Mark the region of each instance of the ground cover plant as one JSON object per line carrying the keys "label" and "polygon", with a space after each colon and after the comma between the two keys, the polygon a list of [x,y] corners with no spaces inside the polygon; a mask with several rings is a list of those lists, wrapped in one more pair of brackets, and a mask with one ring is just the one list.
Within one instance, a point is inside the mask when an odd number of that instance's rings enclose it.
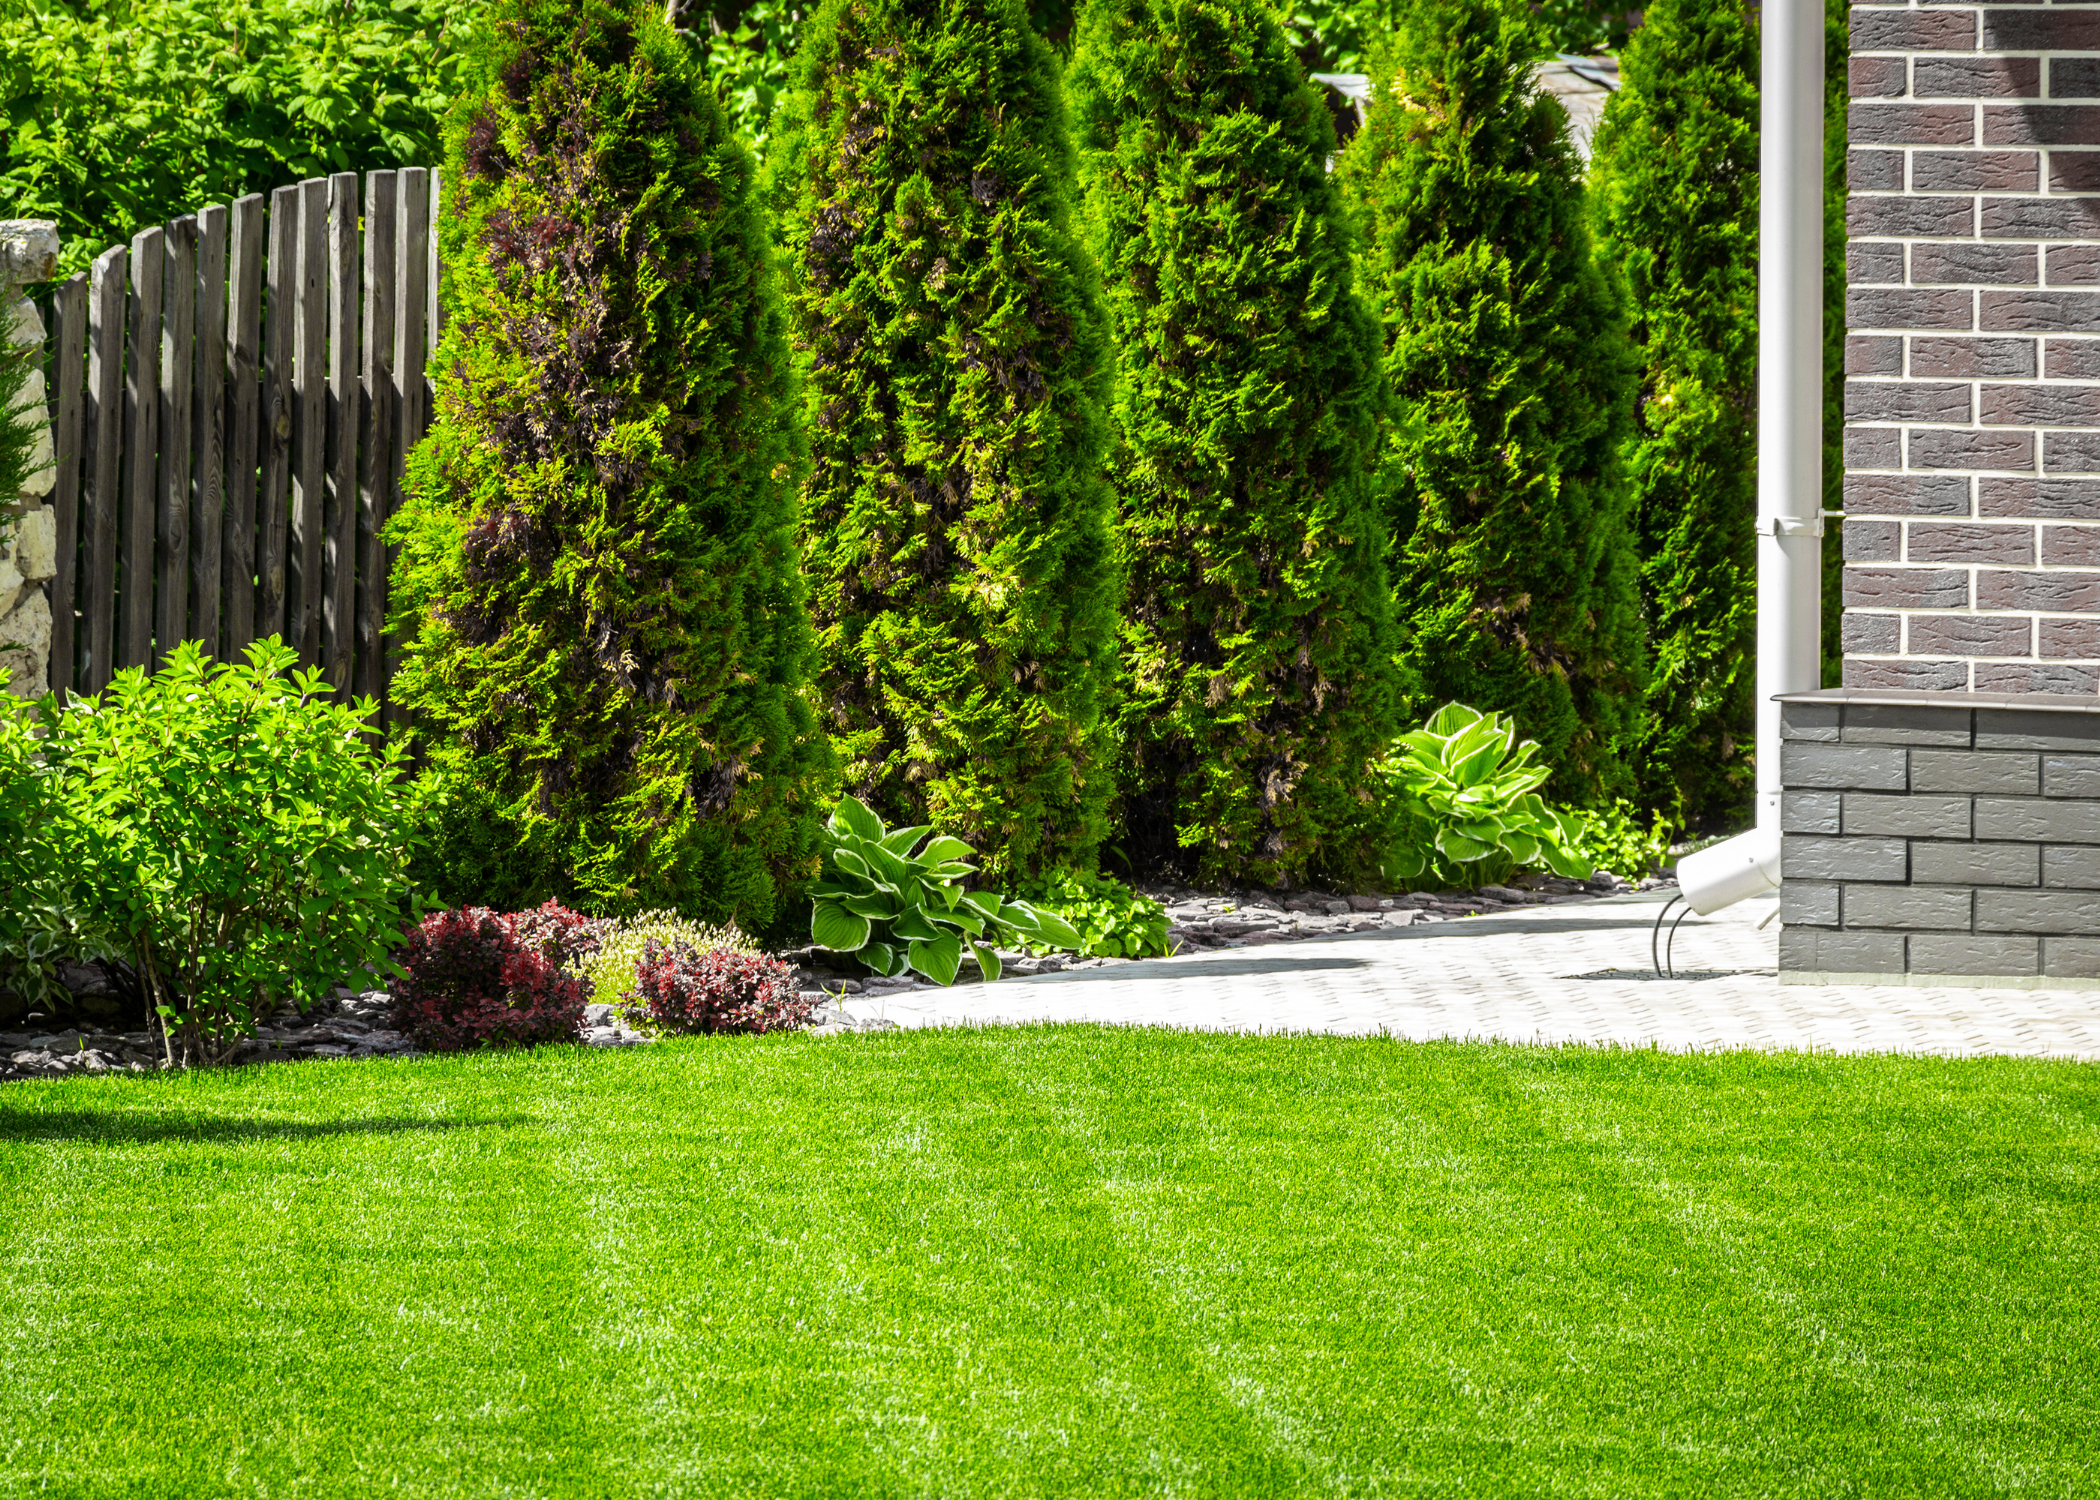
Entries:
{"label": "ground cover plant", "polygon": [[1862,1495],[2085,1494],[2100,1455],[2099,1074],[2089,1065],[2008,1060],[1590,1051],[1072,1028],[664,1041],[628,1052],[575,1049],[15,1085],[0,1091],[0,1495],[1073,1495]]}
{"label": "ground cover plant", "polygon": [[1397,409],[1384,470],[1397,543],[1392,565],[1408,688],[1420,713],[1453,699],[1512,715],[1522,735],[1539,741],[1563,795],[1578,804],[1633,791],[1628,755],[1636,746],[1645,672],[1637,554],[1619,448],[1630,424],[1635,372],[1618,285],[1592,257],[1579,163],[1561,106],[1538,91],[1529,72],[1543,41],[1527,9],[1497,0],[1425,0],[1411,8],[1374,67],[1370,116],[1338,161],[1364,216],[1360,282],[1386,327],[1385,369]]}
{"label": "ground cover plant", "polygon": [[1072,225],[1073,167],[1055,56],[1016,0],[826,0],[801,30],[797,87],[776,113],[766,156],[780,226],[813,464],[802,494],[804,553],[819,644],[816,684],[849,790],[892,824],[930,824],[972,845],[993,877],[1088,861],[1105,831],[1115,772],[1106,703],[1113,684],[1119,591],[1110,549],[1113,497],[1102,463],[1112,362],[1095,274]]}
{"label": "ground cover plant", "polygon": [[1369,771],[1395,711],[1387,523],[1371,482],[1383,405],[1380,326],[1353,290],[1348,211],[1327,166],[1336,144],[1327,108],[1289,49],[1266,0],[1103,0],[1084,12],[1070,79],[1089,242],[1103,275],[1119,367],[1111,461],[1121,504],[1117,551],[1126,577],[1121,718],[1127,854],[1140,868],[1189,867],[1200,878],[1276,882],[1321,866],[1360,873],[1370,863],[1360,846]]}
{"label": "ground cover plant", "polygon": [[810,641],[792,523],[802,451],[793,421],[791,378],[751,159],[706,88],[695,53],[650,4],[508,0],[487,17],[469,88],[448,127],[444,242],[451,312],[437,361],[437,425],[411,457],[407,499],[390,532],[403,546],[391,594],[406,647],[392,690],[427,739],[435,815],[426,879],[438,900],[516,910],[553,897],[611,914],[663,906],[760,931],[777,916],[784,889],[813,873],[816,814],[830,755],[801,691]]}

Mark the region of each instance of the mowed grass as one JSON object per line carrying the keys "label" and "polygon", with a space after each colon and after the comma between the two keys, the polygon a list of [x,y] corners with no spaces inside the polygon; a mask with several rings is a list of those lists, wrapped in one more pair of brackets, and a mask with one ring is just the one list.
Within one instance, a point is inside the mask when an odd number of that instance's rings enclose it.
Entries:
{"label": "mowed grass", "polygon": [[0,1494],[85,1496],[1172,1495],[2095,1495],[2100,1483],[2100,1219],[2095,1216],[2100,1069],[2061,1063],[1662,1053],[1056,1028],[742,1040],[9,1085],[0,1099]]}

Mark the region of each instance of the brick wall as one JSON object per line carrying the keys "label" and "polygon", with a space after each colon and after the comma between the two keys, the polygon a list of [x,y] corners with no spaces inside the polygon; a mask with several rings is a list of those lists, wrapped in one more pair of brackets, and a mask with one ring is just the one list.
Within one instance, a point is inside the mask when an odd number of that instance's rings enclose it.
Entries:
{"label": "brick wall", "polygon": [[1846,428],[1844,679],[1847,687],[2100,694],[2100,5],[1929,5],[1856,6],[1851,12]]}
{"label": "brick wall", "polygon": [[1827,700],[1840,694],[1786,702],[1783,713],[1783,887],[1780,965],[1783,974],[1910,975],[2007,979],[2033,984],[2100,981],[2100,704],[2080,711]]}

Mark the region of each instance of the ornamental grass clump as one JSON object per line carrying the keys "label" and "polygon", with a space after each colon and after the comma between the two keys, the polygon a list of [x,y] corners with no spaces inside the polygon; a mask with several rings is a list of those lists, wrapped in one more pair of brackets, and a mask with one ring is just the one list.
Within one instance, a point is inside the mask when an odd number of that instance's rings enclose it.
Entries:
{"label": "ornamental grass clump", "polygon": [[814,796],[829,758],[802,693],[809,634],[793,536],[795,487],[803,462],[793,420],[792,382],[750,158],[709,93],[695,50],[648,4],[503,0],[481,27],[473,84],[449,123],[442,235],[450,316],[436,361],[437,425],[411,458],[407,501],[391,532],[403,548],[392,595],[406,648],[393,691],[427,739],[433,794],[431,884],[442,899],[524,906],[554,896],[610,914],[661,905],[761,927],[815,859]]}
{"label": "ornamental grass clump", "polygon": [[1589,182],[1599,255],[1619,271],[1628,289],[1642,382],[1628,451],[1653,660],[1643,754],[1646,798],[1693,824],[1724,824],[1748,814],[1754,705],[1759,44],[1754,16],[1737,5],[1656,0],[1622,58],[1622,89],[1611,97],[1598,132]]}
{"label": "ornamental grass clump", "polygon": [[576,1040],[592,993],[591,982],[574,969],[598,949],[602,927],[579,914],[552,902],[532,911],[504,914],[480,907],[431,913],[409,935],[399,961],[401,974],[390,983],[389,1024],[426,1050],[439,1051]]}
{"label": "ornamental grass clump", "polygon": [[700,1034],[731,1033],[756,1034],[805,1026],[812,1016],[813,1004],[799,996],[792,966],[768,955],[724,949],[701,950],[681,941],[665,944],[650,939],[636,974],[636,1003],[628,1007],[631,1016],[649,1028],[668,1032]]}
{"label": "ornamental grass clump", "polygon": [[995,876],[1089,861],[1106,828],[1114,746],[1104,711],[1114,681],[1118,588],[1111,553],[1112,494],[1102,464],[1111,363],[1095,273],[1071,226],[1072,164],[1054,55],[1014,0],[828,0],[803,27],[796,89],[774,117],[768,165],[780,223],[813,462],[803,493],[804,548],[819,639],[818,693],[851,790],[892,823],[933,824],[970,842]]}
{"label": "ornamental grass clump", "polygon": [[1365,217],[1360,280],[1385,325],[1385,369],[1396,407],[1382,472],[1398,543],[1392,564],[1407,690],[1415,712],[1454,699],[1511,715],[1522,734],[1537,740],[1564,793],[1579,803],[1631,789],[1626,757],[1640,729],[1645,655],[1629,494],[1618,452],[1629,427],[1635,375],[1619,287],[1592,257],[1578,157],[1560,103],[1538,92],[1530,68],[1545,46],[1536,24],[1514,0],[1419,0],[1374,68],[1369,120],[1341,155],[1338,170]]}
{"label": "ornamental grass clump", "polygon": [[1129,853],[1143,865],[1189,865],[1207,878],[1275,882],[1319,864],[1359,867],[1369,773],[1395,713],[1386,523],[1371,482],[1383,402],[1380,326],[1353,290],[1352,235],[1327,162],[1336,147],[1331,117],[1264,0],[1108,0],[1085,13],[1071,80],[1089,233],[1103,275],[1120,364],[1112,467],[1121,498],[1119,553],[1127,575],[1122,709]]}

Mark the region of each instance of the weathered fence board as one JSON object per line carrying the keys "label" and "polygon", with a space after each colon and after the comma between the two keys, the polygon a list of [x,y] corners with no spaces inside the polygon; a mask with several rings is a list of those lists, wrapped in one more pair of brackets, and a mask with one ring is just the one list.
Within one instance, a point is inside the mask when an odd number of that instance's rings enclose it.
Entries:
{"label": "weathered fence board", "polygon": [[259,195],[246,195],[231,205],[229,254],[228,329],[225,357],[227,458],[222,571],[226,589],[221,652],[234,660],[255,639],[256,495],[259,428],[260,323],[265,200]]}
{"label": "weathered fence board", "polygon": [[78,560],[84,378],[88,291],[86,276],[77,274],[60,285],[53,299],[51,385],[54,392],[53,437],[57,468],[52,498],[56,537],[55,571],[49,585],[52,599],[66,602],[66,607],[52,610],[50,681],[54,686],[71,687],[76,667],[76,614],[70,603],[75,598]]}
{"label": "weathered fence board", "polygon": [[[115,651],[115,588],[122,495],[120,491],[124,401],[123,368],[128,252],[121,246],[104,251],[91,265],[88,309],[89,349],[83,448],[84,487],[81,526],[84,566],[79,608],[82,657],[72,685],[85,692],[97,692],[110,681]],[[54,596],[54,613],[72,613],[63,595]],[[54,672],[53,685],[65,685]]]}
{"label": "weathered fence board", "polygon": [[221,654],[221,580],[226,379],[227,209],[223,206],[207,206],[198,215],[195,334],[193,380],[192,472],[190,478],[190,547],[187,608],[189,638],[197,640],[214,656]]}
{"label": "weathered fence board", "polygon": [[53,686],[76,694],[98,692],[121,667],[158,665],[180,640],[199,640],[211,655],[234,659],[257,638],[284,638],[340,692],[384,699],[392,665],[385,633],[389,552],[382,530],[401,499],[404,456],[429,425],[428,357],[435,340],[434,173],[411,169],[310,179],[140,231],[129,247],[114,247],[52,295],[50,369],[59,475],[52,503],[60,531],[59,573],[53,580]]}

